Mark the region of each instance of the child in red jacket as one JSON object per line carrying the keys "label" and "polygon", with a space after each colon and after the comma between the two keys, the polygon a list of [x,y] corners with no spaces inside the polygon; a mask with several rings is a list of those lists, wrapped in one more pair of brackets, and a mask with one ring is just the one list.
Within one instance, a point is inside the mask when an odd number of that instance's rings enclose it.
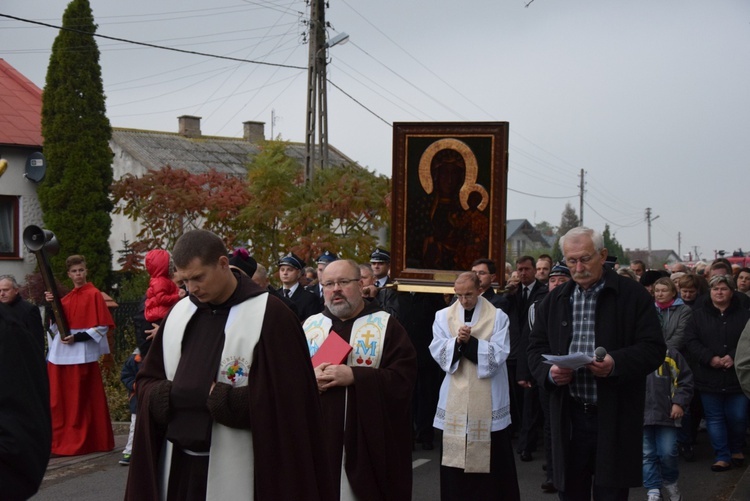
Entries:
{"label": "child in red jacket", "polygon": [[151,277],[146,295],[145,310],[144,314],[147,321],[153,323],[160,323],[174,304],[181,298],[178,287],[173,281],[170,276],[170,255],[166,250],[156,249],[148,252],[145,259],[146,268]]}

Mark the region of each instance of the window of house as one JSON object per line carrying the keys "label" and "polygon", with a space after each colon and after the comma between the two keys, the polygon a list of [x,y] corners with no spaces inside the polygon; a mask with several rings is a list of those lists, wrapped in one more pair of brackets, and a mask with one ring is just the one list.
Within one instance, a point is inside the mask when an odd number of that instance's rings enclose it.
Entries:
{"label": "window of house", "polygon": [[0,195],[0,259],[5,258],[20,258],[19,239],[19,199],[15,196],[6,196]]}

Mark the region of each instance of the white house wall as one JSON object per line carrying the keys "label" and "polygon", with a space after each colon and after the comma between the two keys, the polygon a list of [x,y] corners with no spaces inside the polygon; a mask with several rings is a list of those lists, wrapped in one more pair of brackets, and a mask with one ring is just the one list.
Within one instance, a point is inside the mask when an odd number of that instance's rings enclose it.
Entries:
{"label": "white house wall", "polygon": [[[37,194],[37,185],[23,177],[27,157],[38,149],[13,147],[9,146],[0,146],[1,157],[8,161],[8,167],[6,171],[0,178],[0,195],[19,196],[19,210],[20,214],[19,229],[19,240],[22,239],[23,229],[29,225],[35,225],[43,227],[42,213]],[[37,264],[35,255],[27,250],[20,240],[20,253],[23,259],[17,260],[0,260],[0,274],[13,274],[20,283],[25,283],[25,276],[34,272]]]}
{"label": "white house wall", "polygon": [[[112,221],[111,231],[109,242],[113,257],[112,262],[112,266],[114,270],[119,270],[122,266],[117,262],[121,255],[118,251],[124,250],[122,241],[126,240],[132,244],[137,239],[136,235],[141,231],[142,225],[124,215],[112,213],[111,217]],[[129,174],[139,177],[143,176],[146,172],[145,166],[134,160],[135,159],[112,141],[110,141],[110,147],[113,152],[113,180],[120,180],[124,175]]]}

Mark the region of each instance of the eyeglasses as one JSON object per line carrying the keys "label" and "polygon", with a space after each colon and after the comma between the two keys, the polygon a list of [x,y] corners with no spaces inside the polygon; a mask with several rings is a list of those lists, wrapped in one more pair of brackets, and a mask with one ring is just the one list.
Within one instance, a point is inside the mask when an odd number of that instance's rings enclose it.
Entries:
{"label": "eyeglasses", "polygon": [[474,273],[478,275],[478,276],[482,276],[490,274],[489,273],[489,272],[479,270],[481,271],[475,271]]}
{"label": "eyeglasses", "polygon": [[565,261],[569,268],[573,268],[579,263],[585,266],[597,255],[592,253],[592,255],[584,256],[580,258],[566,258]]}
{"label": "eyeglasses", "polygon": [[343,288],[354,282],[357,282],[361,279],[340,279],[336,281],[327,281],[322,284],[323,289],[331,290],[338,286],[339,288]]}
{"label": "eyeglasses", "polygon": [[473,293],[470,293],[466,294],[455,294],[455,296],[459,299],[470,300],[475,297],[475,294]]}

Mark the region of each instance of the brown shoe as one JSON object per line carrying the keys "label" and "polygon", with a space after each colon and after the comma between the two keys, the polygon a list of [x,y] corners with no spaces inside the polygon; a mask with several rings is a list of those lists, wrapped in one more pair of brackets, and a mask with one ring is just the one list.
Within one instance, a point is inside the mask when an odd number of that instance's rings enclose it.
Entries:
{"label": "brown shoe", "polygon": [[727,471],[731,468],[731,464],[724,461],[718,461],[711,466],[711,470],[715,472],[722,472]]}

